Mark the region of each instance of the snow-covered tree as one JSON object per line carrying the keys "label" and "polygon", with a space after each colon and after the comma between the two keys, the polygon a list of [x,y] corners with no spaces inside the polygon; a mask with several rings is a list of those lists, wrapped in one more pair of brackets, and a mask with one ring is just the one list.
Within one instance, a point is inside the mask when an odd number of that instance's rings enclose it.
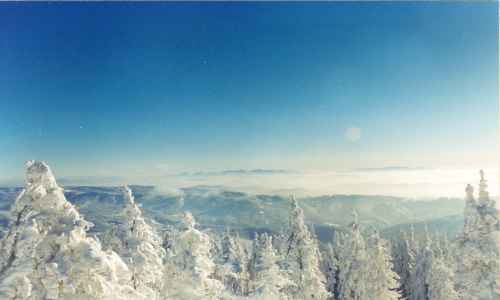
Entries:
{"label": "snow-covered tree", "polygon": [[377,232],[373,233],[368,241],[368,245],[361,233],[356,212],[353,212],[353,221],[350,227],[350,233],[346,236],[339,253],[338,295],[337,299],[348,300],[388,300],[397,299],[401,295],[397,292],[398,284],[398,276],[392,269],[393,267],[386,242],[380,238]]}
{"label": "snow-covered tree", "polygon": [[360,231],[357,219],[357,214],[353,211],[353,221],[350,227],[350,232],[345,238],[340,251],[338,283],[338,293],[337,298],[343,300],[366,300],[371,299],[367,288],[366,275],[368,256],[364,239]]}
{"label": "snow-covered tree", "polygon": [[388,248],[387,242],[379,237],[378,232],[374,232],[370,237],[367,250],[369,258],[367,262],[367,280],[366,285],[368,290],[371,295],[371,299],[376,300],[395,300],[400,297],[400,293],[397,291],[399,287],[398,281],[399,277],[393,270],[393,265]]}
{"label": "snow-covered tree", "polygon": [[252,253],[252,257],[250,261],[251,297],[252,299],[267,300],[284,300],[289,299],[286,292],[293,284],[284,271],[280,269],[277,263],[279,259],[272,244],[272,237],[265,233],[256,236],[253,242]]}
{"label": "snow-covered tree", "polygon": [[165,251],[162,246],[162,242],[155,230],[145,221],[141,210],[135,201],[134,197],[130,188],[124,187],[124,200],[125,206],[122,215],[122,221],[120,231],[122,237],[120,249],[116,249],[118,253],[125,261],[132,273],[132,283],[134,288],[149,299],[154,300],[161,299],[163,280],[163,261],[165,257]]}
{"label": "snow-covered tree", "polygon": [[479,196],[476,202],[473,188],[470,184],[466,188],[466,203],[464,213],[464,229],[456,244],[456,286],[460,299],[478,299],[485,300],[500,299],[500,268],[499,241],[500,226],[498,214],[495,201],[489,197],[487,189],[487,183],[483,171],[480,171]]}
{"label": "snow-covered tree", "polygon": [[212,244],[208,235],[195,228],[196,223],[194,218],[191,213],[187,212],[183,215],[182,228],[176,236],[171,248],[167,253],[167,261],[165,269],[165,292],[169,299],[184,300],[218,300],[223,290],[223,284],[214,278],[215,266],[210,254]]}
{"label": "snow-covered tree", "polygon": [[335,299],[334,295],[338,293],[338,289],[337,282],[338,284],[339,266],[339,261],[338,256],[335,252],[335,249],[341,249],[336,247],[329,243],[323,256],[322,265],[322,270],[325,275],[326,281],[325,285],[327,290],[331,295],[330,299]]}
{"label": "snow-covered tree", "polygon": [[394,261],[394,270],[398,275],[400,279],[399,281],[400,285],[399,291],[402,298],[406,299],[410,299],[411,289],[411,275],[414,269],[416,256],[415,249],[411,246],[415,244],[411,239],[413,238],[413,234],[408,235],[406,232],[402,232],[398,240],[393,241],[393,250],[392,250]]}
{"label": "snow-covered tree", "polygon": [[0,249],[0,299],[28,299],[32,300],[53,299],[89,300],[98,299],[145,299],[142,295],[136,292],[130,285],[131,274],[126,265],[116,253],[102,250],[99,241],[85,234],[92,224],[84,220],[72,204],[66,200],[62,188],[58,186],[49,166],[43,162],[29,160],[26,164],[26,181],[25,188],[17,198],[11,210],[12,218],[9,231],[1,242]]}
{"label": "snow-covered tree", "polygon": [[411,273],[410,291],[409,300],[428,300],[429,288],[427,279],[430,275],[431,269],[431,265],[433,254],[432,248],[431,241],[426,230],[425,238],[422,247],[418,249],[415,259],[415,265]]}
{"label": "snow-covered tree", "polygon": [[288,237],[288,233],[286,227],[282,227],[277,233],[273,235],[273,246],[278,256],[282,257],[286,256],[287,241]]}
{"label": "snow-covered tree", "polygon": [[285,264],[292,280],[296,286],[296,290],[293,294],[294,299],[308,300],[312,299],[317,300],[327,299],[330,296],[326,289],[325,284],[326,280],[320,269],[320,255],[316,239],[312,238],[311,234],[306,226],[304,222],[304,217],[302,209],[298,205],[297,200],[291,196],[291,205],[289,215],[289,225],[286,243],[284,252],[285,260]]}
{"label": "snow-covered tree", "polygon": [[459,298],[458,294],[454,288],[454,275],[452,271],[445,263],[443,257],[435,253],[432,257],[430,271],[427,275],[426,281],[428,288],[428,299],[433,300],[458,300]]}
{"label": "snow-covered tree", "polygon": [[248,256],[245,249],[240,241],[239,236],[232,236],[229,231],[225,231],[223,235],[221,243],[220,264],[218,267],[218,276],[224,284],[227,290],[234,295],[243,296],[248,294],[249,275],[248,270]]}

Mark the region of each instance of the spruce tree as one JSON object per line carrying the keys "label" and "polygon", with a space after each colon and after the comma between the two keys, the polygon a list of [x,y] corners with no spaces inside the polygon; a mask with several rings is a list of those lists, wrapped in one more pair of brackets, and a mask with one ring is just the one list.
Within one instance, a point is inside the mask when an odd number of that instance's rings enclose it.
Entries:
{"label": "spruce tree", "polygon": [[195,300],[219,300],[223,291],[223,284],[219,281],[215,279],[215,265],[212,259],[211,252],[212,243],[210,237],[205,233],[197,229],[195,220],[191,213],[186,212],[183,216],[180,230],[172,244],[171,249],[167,252],[167,256],[165,270],[165,293],[168,299]]}
{"label": "spruce tree", "polygon": [[122,214],[122,225],[120,229],[122,235],[121,246],[117,251],[127,264],[132,273],[132,280],[134,289],[147,296],[147,298],[152,300],[161,299],[163,280],[163,261],[165,257],[165,251],[161,244],[161,240],[152,226],[148,224],[143,216],[142,211],[136,203],[132,192],[129,187],[125,187],[123,192],[125,205]]}
{"label": "spruce tree", "polygon": [[248,294],[248,283],[249,279],[248,266],[248,260],[246,251],[240,241],[239,236],[233,236],[227,229],[223,234],[221,243],[220,264],[218,267],[218,277],[220,277],[226,288],[232,295],[243,296]]}
{"label": "spruce tree", "polygon": [[403,299],[409,299],[411,294],[411,275],[414,269],[415,265],[415,250],[411,246],[412,243],[409,239],[411,235],[409,235],[405,232],[402,232],[398,239],[393,242],[394,271],[397,273],[400,279],[399,291]]}
{"label": "spruce tree", "polygon": [[309,300],[322,300],[326,299],[330,296],[326,289],[325,284],[326,280],[320,269],[320,255],[316,239],[312,238],[311,234],[306,226],[304,222],[304,217],[302,209],[298,205],[297,200],[291,196],[291,203],[289,215],[289,224],[284,256],[286,267],[289,274],[297,289],[293,294],[294,299]]}
{"label": "spruce tree", "polygon": [[364,238],[361,234],[357,218],[356,212],[353,212],[353,222],[350,224],[349,233],[346,237],[341,249],[340,254],[338,293],[338,299],[345,300],[367,300],[372,299],[368,289],[367,275],[368,259],[368,255]]}
{"label": "spruce tree", "polygon": [[379,234],[376,230],[368,241],[368,258],[369,256],[367,267],[367,287],[374,300],[396,300],[400,297],[400,293],[398,291],[399,285],[398,281],[399,277],[393,270],[393,266],[392,259],[389,252],[387,242],[380,238]]}
{"label": "spruce tree", "polygon": [[9,231],[1,242],[0,249],[0,299],[28,299],[32,300],[59,299],[65,300],[124,299],[146,299],[131,287],[131,274],[126,265],[114,251],[103,251],[98,240],[86,235],[92,225],[83,218],[71,203],[66,200],[62,189],[57,183],[48,165],[39,161],[27,161],[26,166],[26,187],[17,198],[11,210],[12,218]]}
{"label": "spruce tree", "polygon": [[484,173],[481,169],[480,173],[479,194],[477,201],[474,197],[474,190],[471,185],[467,185],[466,190],[464,217],[464,227],[463,232],[457,241],[456,250],[456,281],[457,289],[460,299],[478,299],[493,300],[500,299],[500,266],[499,243],[500,226],[496,202],[490,198],[487,189],[487,182],[484,177]]}
{"label": "spruce tree", "polygon": [[251,297],[251,299],[270,300],[284,300],[289,299],[287,291],[292,290],[293,282],[290,280],[285,272],[278,267],[278,256],[272,244],[272,237],[264,233],[255,237],[252,247],[252,258],[250,261]]}
{"label": "spruce tree", "polygon": [[427,279],[431,271],[431,262],[433,254],[431,241],[426,230],[425,238],[421,248],[418,249],[416,254],[415,261],[415,266],[412,271],[411,276],[410,291],[409,300],[428,300],[429,289]]}
{"label": "spruce tree", "polygon": [[435,300],[458,300],[459,298],[458,294],[454,288],[454,275],[452,270],[445,264],[444,257],[438,253],[434,253],[431,260],[431,266],[430,271],[427,276],[426,280],[428,288],[428,299]]}

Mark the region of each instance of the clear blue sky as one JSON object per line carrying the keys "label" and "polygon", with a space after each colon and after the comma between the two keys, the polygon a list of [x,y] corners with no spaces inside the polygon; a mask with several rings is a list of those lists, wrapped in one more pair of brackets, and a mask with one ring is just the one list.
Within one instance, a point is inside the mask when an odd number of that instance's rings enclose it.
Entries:
{"label": "clear blue sky", "polygon": [[392,166],[434,167],[494,165],[497,151],[497,42],[498,14],[497,3],[385,3],[6,3],[0,3],[0,177],[21,174],[23,161],[34,158],[48,161],[63,175],[121,175],[125,172],[155,172],[159,170],[177,170],[254,168],[307,169],[337,169]]}

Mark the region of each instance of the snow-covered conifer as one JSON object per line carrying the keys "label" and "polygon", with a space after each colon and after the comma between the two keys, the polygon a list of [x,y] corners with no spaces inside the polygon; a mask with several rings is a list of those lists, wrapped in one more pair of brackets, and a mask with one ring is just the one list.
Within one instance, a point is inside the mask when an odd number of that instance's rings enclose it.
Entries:
{"label": "snow-covered conifer", "polygon": [[322,270],[326,277],[326,281],[325,285],[328,292],[332,295],[329,299],[334,299],[333,295],[338,294],[338,288],[337,283],[338,285],[339,265],[339,258],[336,252],[341,248],[337,238],[334,242],[336,243],[336,247],[329,243],[323,256],[322,265]]}
{"label": "snow-covered conifer", "polygon": [[248,266],[248,259],[246,250],[241,243],[239,237],[231,235],[229,231],[225,231],[223,235],[221,243],[220,264],[218,267],[218,276],[224,284],[227,290],[234,295],[243,296],[248,294],[248,283],[249,279]]}
{"label": "snow-covered conifer", "polygon": [[428,299],[433,300],[458,300],[459,298],[458,294],[454,288],[454,276],[452,271],[445,263],[442,256],[435,254],[432,256],[431,267],[430,271],[428,274],[426,280],[428,288]]}
{"label": "snow-covered conifer", "polygon": [[183,215],[182,224],[182,228],[176,236],[171,248],[167,253],[165,272],[165,290],[169,299],[184,300],[219,300],[223,287],[222,283],[214,278],[215,266],[210,254],[212,244],[208,235],[195,228],[196,223],[194,218],[191,213],[187,212]]}
{"label": "snow-covered conifer", "polygon": [[409,299],[411,291],[411,275],[414,269],[415,265],[415,250],[411,246],[412,242],[409,240],[409,236],[406,232],[402,232],[398,240],[394,241],[393,246],[394,270],[398,275],[400,279],[399,281],[400,285],[399,291],[401,295],[404,299]]}
{"label": "snow-covered conifer", "polygon": [[117,254],[111,251],[102,251],[99,241],[85,234],[92,224],[84,220],[72,204],[66,200],[62,188],[58,186],[48,165],[39,161],[27,161],[26,166],[26,187],[17,198],[11,210],[12,218],[9,231],[2,241],[0,247],[0,299],[28,299],[32,300],[53,299],[83,300],[104,299],[114,300],[119,299],[145,299],[130,286],[130,273],[126,265]]}
{"label": "snow-covered conifer", "polygon": [[284,300],[289,299],[286,293],[293,286],[293,282],[289,279],[284,271],[279,268],[277,263],[278,257],[272,244],[272,237],[265,233],[255,237],[253,243],[252,258],[250,262],[251,295],[250,299],[269,300]]}
{"label": "snow-covered conifer", "polygon": [[489,197],[487,189],[487,183],[483,171],[480,172],[479,195],[478,200],[475,200],[473,187],[469,184],[466,188],[466,201],[464,213],[464,229],[456,244],[456,287],[460,299],[485,299],[489,300],[496,299],[500,299],[500,267],[499,242],[500,226],[498,214],[495,201]]}
{"label": "snow-covered conifer", "polygon": [[132,273],[132,282],[134,289],[147,296],[147,298],[152,300],[161,299],[163,280],[163,260],[165,257],[165,251],[162,246],[162,242],[155,230],[145,221],[141,210],[135,201],[134,197],[130,188],[125,187],[123,192],[125,206],[122,215],[122,222],[120,230],[122,237],[122,245],[117,251],[128,266]]}
{"label": "snow-covered conifer", "polygon": [[325,284],[326,280],[320,269],[320,256],[317,241],[312,238],[310,233],[304,222],[303,210],[299,207],[296,199],[292,196],[289,217],[289,225],[286,243],[284,253],[286,266],[292,280],[296,286],[296,291],[293,293],[294,299],[308,300],[312,299],[317,300],[321,300],[326,299],[330,296],[326,289]]}
{"label": "snow-covered conifer", "polygon": [[353,221],[350,227],[350,233],[345,239],[339,255],[338,299],[347,300],[386,300],[397,299],[401,295],[397,292],[398,284],[398,276],[392,269],[393,267],[386,242],[380,238],[377,232],[373,233],[367,243],[361,233],[357,218],[356,212],[353,212]]}
{"label": "snow-covered conifer", "polygon": [[411,274],[410,291],[409,300],[428,300],[428,293],[429,295],[428,287],[428,283],[427,279],[430,275],[431,269],[431,263],[433,255],[432,246],[431,241],[426,230],[425,238],[423,243],[422,248],[418,249],[415,259],[415,266],[413,269]]}
{"label": "snow-covered conifer", "polygon": [[367,288],[373,300],[396,300],[400,297],[400,293],[398,291],[399,285],[398,283],[399,277],[393,270],[393,265],[388,248],[386,240],[381,239],[377,231],[375,231],[370,237],[368,245],[368,256],[369,256],[367,272]]}
{"label": "snow-covered conifer", "polygon": [[350,227],[350,232],[346,237],[343,243],[343,246],[340,252],[340,257],[338,283],[338,293],[337,298],[343,300],[365,300],[372,299],[367,287],[367,278],[366,274],[368,265],[368,256],[364,239],[360,232],[357,216],[356,212],[353,212],[353,221]]}

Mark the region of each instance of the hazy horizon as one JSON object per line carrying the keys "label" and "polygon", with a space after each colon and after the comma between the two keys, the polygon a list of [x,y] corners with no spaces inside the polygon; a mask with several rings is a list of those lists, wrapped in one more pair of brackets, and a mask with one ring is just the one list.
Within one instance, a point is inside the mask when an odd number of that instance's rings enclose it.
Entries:
{"label": "hazy horizon", "polygon": [[[351,170],[333,171],[309,171],[261,169],[216,170],[157,174],[153,176],[147,173],[133,177],[128,177],[117,174],[113,176],[71,176],[59,175],[56,168],[53,169],[59,183],[64,186],[110,186],[133,185],[153,185],[159,193],[172,194],[182,193],[181,189],[199,186],[209,186],[255,194],[275,194],[284,196],[293,194],[300,197],[305,196],[315,196],[339,194],[375,195],[394,196],[415,199],[432,199],[443,197],[463,198],[465,194],[465,186],[470,183],[477,189],[479,178],[479,169],[442,169],[412,168],[401,166],[391,166],[382,168],[367,168]],[[490,194],[494,197],[498,196],[497,169],[484,169],[486,178],[488,182]],[[0,186],[23,186],[23,178],[0,179]]]}

